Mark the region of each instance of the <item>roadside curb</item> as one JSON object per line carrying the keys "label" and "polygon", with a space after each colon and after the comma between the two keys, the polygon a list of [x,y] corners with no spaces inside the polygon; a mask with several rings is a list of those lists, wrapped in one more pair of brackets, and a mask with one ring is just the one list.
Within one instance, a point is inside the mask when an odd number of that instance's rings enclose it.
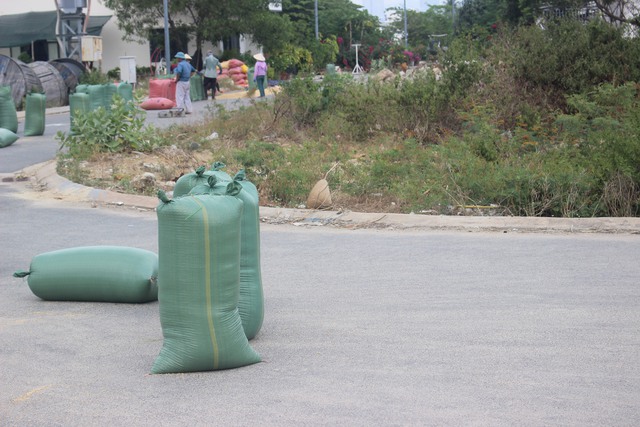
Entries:
{"label": "roadside curb", "polygon": [[[363,213],[347,211],[323,211],[303,209],[292,209],[260,206],[260,217],[262,222],[274,224],[287,224],[312,227],[325,226],[352,229],[414,229],[483,232],[592,233],[640,234],[640,218],[631,217],[617,218],[551,218],[529,217],[479,216],[456,216],[403,214]],[[57,174],[55,160],[45,162],[28,167],[13,175],[16,181],[29,179],[35,187],[52,193],[55,198],[62,198],[99,205],[118,206],[143,210],[154,210],[159,203],[155,197],[139,196],[92,188],[71,182]]]}

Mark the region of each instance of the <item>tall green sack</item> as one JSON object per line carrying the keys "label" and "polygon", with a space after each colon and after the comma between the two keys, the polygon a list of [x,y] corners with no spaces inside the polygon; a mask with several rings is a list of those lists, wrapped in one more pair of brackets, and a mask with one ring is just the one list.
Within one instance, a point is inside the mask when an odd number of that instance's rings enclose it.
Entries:
{"label": "tall green sack", "polygon": [[25,119],[24,136],[36,136],[44,134],[45,126],[46,102],[46,95],[41,93],[31,93],[26,96]]}
{"label": "tall green sack", "polygon": [[133,100],[133,85],[129,83],[120,83],[117,87],[117,94],[122,97],[125,101],[132,102]]}
{"label": "tall green sack", "polygon": [[101,107],[106,110],[106,108],[104,100],[105,96],[104,94],[105,90],[104,85],[89,85],[87,88],[87,93],[90,98],[90,111],[94,111]]}
{"label": "tall green sack", "polygon": [[221,162],[215,162],[209,171],[204,166],[198,167],[194,172],[181,176],[176,182],[173,192],[173,197],[180,197],[188,194],[195,186],[202,184],[206,184],[209,176],[215,176],[218,181],[232,182],[231,176],[222,170],[225,166],[225,164]]}
{"label": "tall green sack", "polygon": [[182,176],[177,180],[173,190],[173,194],[174,198],[179,197],[186,195],[196,186],[207,182],[208,175],[205,175],[206,170],[206,166],[199,166],[194,172],[186,174]]}
{"label": "tall green sack", "polygon": [[84,84],[80,84],[75,87],[75,93],[84,93],[88,94],[89,92],[89,87],[92,85]]}
{"label": "tall green sack", "polygon": [[194,74],[190,79],[190,97],[191,101],[200,101],[205,99],[204,94],[204,88],[203,77],[198,74]]}
{"label": "tall green sack", "polygon": [[[260,263],[260,241],[258,193],[254,185],[245,179],[244,171],[240,171],[235,177],[235,181],[242,186],[243,190],[238,193],[237,197],[243,201],[244,207],[241,224],[240,288],[240,293],[238,307],[245,336],[250,340],[256,336],[261,328],[264,316],[264,299]],[[228,182],[217,182],[216,176],[209,176],[207,184],[199,184],[191,190],[190,195],[205,194],[210,194],[214,195],[225,194]]]}
{"label": "tall green sack", "polygon": [[157,300],[158,292],[156,282],[158,271],[158,256],[152,252],[136,248],[113,246],[91,246],[71,248],[36,255],[32,260],[29,271],[17,271],[13,277],[28,277],[28,285],[32,292],[41,299],[53,301],[77,301],[127,303],[143,303]]}
{"label": "tall green sack", "polygon": [[70,117],[70,130],[72,134],[74,130],[74,117],[78,112],[83,113],[89,112],[91,108],[91,104],[90,95],[84,92],[76,92],[76,93],[69,95]]}
{"label": "tall green sack", "polygon": [[17,133],[18,127],[17,111],[14,103],[10,86],[0,86],[0,128],[7,129],[14,133]]}
{"label": "tall green sack", "polygon": [[107,111],[111,111],[113,101],[113,97],[117,92],[117,86],[113,83],[102,84],[102,105]]}
{"label": "tall green sack", "polygon": [[217,161],[212,164],[211,169],[207,173],[214,176],[220,181],[224,181],[229,182],[233,181],[232,177],[222,169],[226,168],[226,166],[223,162]]}
{"label": "tall green sack", "polygon": [[157,208],[159,235],[159,294],[160,318],[164,339],[163,346],[152,367],[152,373],[171,373],[215,370],[240,367],[259,362],[261,358],[250,346],[242,328],[242,324],[238,309],[240,270],[240,226],[243,207],[242,201],[234,196],[240,189],[237,184],[231,182],[228,194],[217,196],[204,195],[196,196],[186,196],[169,201],[163,193],[159,192],[161,202]]}

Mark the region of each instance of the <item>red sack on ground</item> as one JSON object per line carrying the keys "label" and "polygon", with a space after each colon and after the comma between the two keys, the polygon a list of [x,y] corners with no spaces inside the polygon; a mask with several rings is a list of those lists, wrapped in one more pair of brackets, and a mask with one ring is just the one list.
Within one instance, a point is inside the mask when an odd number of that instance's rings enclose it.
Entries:
{"label": "red sack on ground", "polygon": [[157,97],[153,98],[149,98],[142,103],[141,102],[140,107],[145,110],[162,110],[174,108],[176,105],[173,100],[161,97]]}
{"label": "red sack on ground", "polygon": [[174,79],[150,79],[149,82],[149,98],[166,98],[175,101],[175,91],[176,83]]}
{"label": "red sack on ground", "polygon": [[230,59],[229,62],[229,69],[238,68],[240,67],[245,64],[241,61],[237,59]]}

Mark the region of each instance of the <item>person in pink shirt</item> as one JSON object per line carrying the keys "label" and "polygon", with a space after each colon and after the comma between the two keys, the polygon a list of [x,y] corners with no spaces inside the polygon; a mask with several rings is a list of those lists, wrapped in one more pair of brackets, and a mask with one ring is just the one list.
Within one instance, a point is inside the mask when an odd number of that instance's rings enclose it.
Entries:
{"label": "person in pink shirt", "polygon": [[257,85],[261,98],[265,97],[265,84],[267,76],[267,66],[265,58],[261,52],[253,56],[256,61],[254,69],[254,76],[253,78]]}

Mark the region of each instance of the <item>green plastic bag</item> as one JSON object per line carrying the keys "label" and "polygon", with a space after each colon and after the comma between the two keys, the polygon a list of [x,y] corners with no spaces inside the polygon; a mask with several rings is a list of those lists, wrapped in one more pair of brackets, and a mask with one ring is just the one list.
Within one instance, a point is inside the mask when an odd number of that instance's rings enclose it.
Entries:
{"label": "green plastic bag", "polygon": [[7,129],[16,134],[18,130],[18,122],[16,109],[12,95],[11,88],[8,86],[0,86],[0,128]]}
{"label": "green plastic bag", "polygon": [[4,128],[0,128],[0,148],[8,147],[9,146],[19,139],[18,135],[17,135],[13,132],[9,130]]}
{"label": "green plastic bag", "polygon": [[36,136],[44,134],[45,126],[46,102],[46,95],[41,93],[31,93],[26,96],[25,119],[24,136]]}
{"label": "green plastic bag", "polygon": [[[250,340],[256,336],[261,328],[264,316],[264,301],[260,262],[260,228],[258,194],[255,186],[245,179],[245,174],[242,170],[233,179],[242,186],[243,190],[238,193],[237,197],[243,201],[244,206],[241,224],[240,288],[240,293],[238,307],[245,335]],[[190,195],[205,194],[225,194],[228,184],[227,182],[218,182],[216,176],[210,176],[207,183],[198,185],[191,190]]]}
{"label": "green plastic bag", "polygon": [[91,246],[71,248],[36,255],[32,260],[29,271],[17,271],[13,277],[28,277],[28,284],[32,292],[41,299],[53,301],[78,301],[124,303],[143,303],[157,300],[158,291],[156,281],[158,270],[158,256],[153,252],[136,248],[113,246]]}
{"label": "green plastic bag", "polygon": [[250,346],[243,330],[238,308],[240,272],[240,226],[243,207],[242,201],[235,196],[240,190],[238,183],[230,183],[226,194],[217,196],[205,195],[181,197],[170,201],[163,192],[159,192],[160,203],[157,208],[159,245],[159,294],[160,318],[164,339],[163,346],[152,367],[151,373],[171,373],[203,371],[234,368],[260,362],[260,357]]}
{"label": "green plastic bag", "polygon": [[204,166],[199,167],[192,173],[186,174],[180,177],[176,182],[176,184],[173,190],[173,194],[174,198],[186,195],[196,186],[202,184],[206,184],[209,176],[216,176],[218,181],[232,182],[232,177],[222,170],[225,166],[225,164],[221,162],[215,162],[210,170],[207,171]]}

